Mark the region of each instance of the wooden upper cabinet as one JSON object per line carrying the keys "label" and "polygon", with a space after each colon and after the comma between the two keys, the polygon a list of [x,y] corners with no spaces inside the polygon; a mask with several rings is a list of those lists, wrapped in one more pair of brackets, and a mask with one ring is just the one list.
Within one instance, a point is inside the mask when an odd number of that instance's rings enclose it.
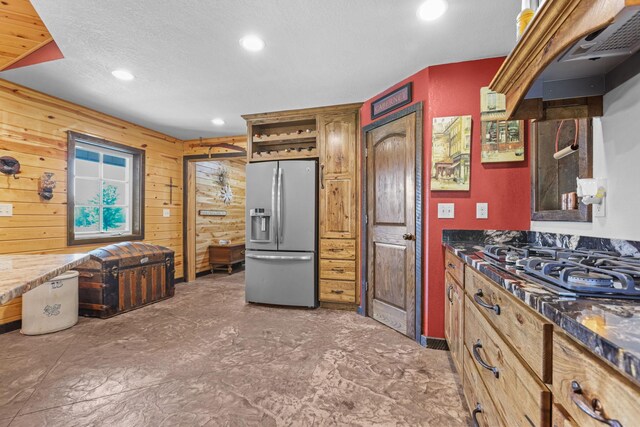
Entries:
{"label": "wooden upper cabinet", "polygon": [[357,234],[357,223],[356,219],[357,211],[357,172],[356,168],[357,158],[357,142],[358,128],[357,111],[345,114],[333,115],[322,115],[318,117],[320,157],[320,234],[321,238],[355,238]]}
{"label": "wooden upper cabinet", "polygon": [[[507,116],[514,119],[561,119],[567,109],[572,110],[572,117],[590,117],[602,115],[602,95],[620,83],[627,71],[614,74],[624,66],[625,56],[612,57],[609,52],[601,53],[602,58],[594,59],[579,56],[566,58],[568,48],[571,54],[579,52],[572,48],[579,45],[581,49],[588,49],[605,39],[612,40],[622,25],[640,10],[640,0],[548,0],[541,6],[516,46],[500,68],[489,86],[493,90],[506,96]],[[596,46],[594,56],[600,52]],[[570,98],[571,102],[559,102]]]}

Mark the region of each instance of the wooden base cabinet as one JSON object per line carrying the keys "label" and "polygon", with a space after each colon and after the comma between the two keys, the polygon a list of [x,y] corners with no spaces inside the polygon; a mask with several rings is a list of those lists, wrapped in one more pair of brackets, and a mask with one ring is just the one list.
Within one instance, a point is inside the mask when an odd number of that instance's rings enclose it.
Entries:
{"label": "wooden base cabinet", "polygon": [[463,355],[464,310],[464,292],[452,276],[448,273],[446,273],[445,285],[446,289],[445,314],[445,335],[454,363],[459,374],[462,375]]}
{"label": "wooden base cabinet", "polygon": [[605,425],[620,426],[636,426],[640,424],[640,388],[615,371],[603,361],[601,361],[583,346],[575,342],[562,331],[557,331],[554,335],[553,358],[553,391],[555,399],[580,426],[592,426],[596,427]]}
{"label": "wooden base cabinet", "polygon": [[[456,278],[460,270],[457,257],[448,252],[445,257],[445,283],[447,295],[445,310],[445,333],[456,367],[463,380],[463,390],[476,426],[514,426],[595,427],[605,425],[625,427],[639,425],[640,415],[640,386],[576,341],[559,327],[549,322],[517,298],[470,266],[464,265],[464,290],[462,294]],[[456,325],[461,316],[465,327]],[[463,345],[458,344],[459,335],[463,340]],[[458,357],[462,357],[461,368]]]}

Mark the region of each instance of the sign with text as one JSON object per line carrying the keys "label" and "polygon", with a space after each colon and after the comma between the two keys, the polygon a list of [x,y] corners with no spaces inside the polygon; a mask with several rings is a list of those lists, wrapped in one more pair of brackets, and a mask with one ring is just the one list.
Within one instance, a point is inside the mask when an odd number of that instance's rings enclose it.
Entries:
{"label": "sign with text", "polygon": [[412,99],[412,83],[410,82],[377,100],[373,101],[371,105],[371,118],[375,119],[407,104],[411,103]]}

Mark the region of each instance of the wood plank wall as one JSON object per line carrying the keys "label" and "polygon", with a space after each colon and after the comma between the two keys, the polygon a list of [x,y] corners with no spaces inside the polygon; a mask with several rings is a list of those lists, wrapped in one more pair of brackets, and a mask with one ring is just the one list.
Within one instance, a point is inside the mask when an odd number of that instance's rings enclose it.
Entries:
{"label": "wood plank wall", "polygon": [[[205,161],[196,163],[196,272],[209,271],[209,264],[208,247],[212,244],[218,244],[220,239],[229,240],[231,244],[244,243],[245,239],[245,158],[235,160]],[[218,174],[224,168],[228,173],[228,181],[233,193],[233,200],[228,206],[221,200],[220,193],[222,187],[218,182]],[[203,210],[223,210],[227,212],[227,216],[199,216],[198,211]]]}
{"label": "wood plank wall", "polygon": [[23,58],[34,52],[53,40],[51,35],[29,0],[3,0],[0,4],[0,71],[14,64]]}
{"label": "wood plank wall", "polygon": [[[22,172],[17,180],[12,177],[0,175],[0,203],[13,203],[13,217],[0,217],[0,254],[15,253],[67,253],[86,252],[100,245],[93,245],[68,247],[66,234],[67,208],[67,131],[72,130],[146,150],[145,215],[145,241],[171,248],[176,252],[176,277],[181,278],[183,274],[182,259],[182,159],[184,148],[183,141],[0,79],[0,156],[13,156],[21,162]],[[43,201],[38,194],[39,180],[44,171],[54,172],[57,183],[52,201]],[[173,204],[169,205],[169,180],[179,187],[173,189]],[[163,217],[163,208],[170,209],[171,217]]]}

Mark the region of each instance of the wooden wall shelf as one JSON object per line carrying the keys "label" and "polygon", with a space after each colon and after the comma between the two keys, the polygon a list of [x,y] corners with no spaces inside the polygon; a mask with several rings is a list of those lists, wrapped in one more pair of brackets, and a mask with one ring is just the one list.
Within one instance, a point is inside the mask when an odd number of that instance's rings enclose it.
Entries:
{"label": "wooden wall shelf", "polygon": [[[524,98],[536,80],[551,63],[578,40],[613,23],[616,17],[627,7],[640,6],[640,0],[549,0],[542,5],[514,49],[500,68],[489,86],[494,91],[502,93],[506,96],[507,112],[508,118],[533,119],[540,119],[540,111],[528,104],[523,111],[519,111]],[[576,63],[576,72],[580,72],[582,67]]]}

